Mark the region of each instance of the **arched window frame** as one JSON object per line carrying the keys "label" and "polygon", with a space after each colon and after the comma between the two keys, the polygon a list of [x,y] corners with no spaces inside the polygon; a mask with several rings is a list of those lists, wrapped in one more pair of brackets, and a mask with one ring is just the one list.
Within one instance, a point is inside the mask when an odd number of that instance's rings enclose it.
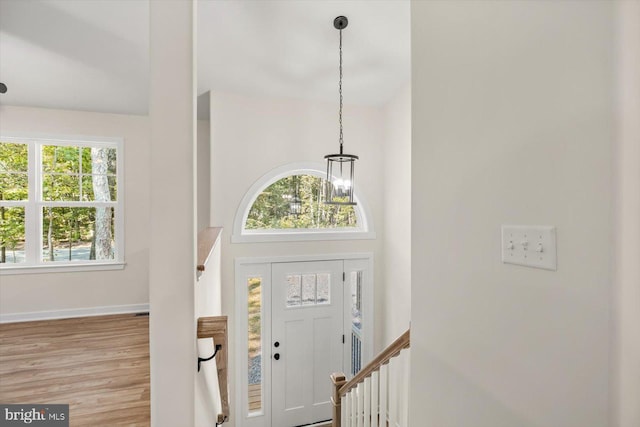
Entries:
{"label": "arched window frame", "polygon": [[251,208],[259,195],[268,187],[279,180],[294,175],[310,175],[325,178],[326,172],[323,163],[293,163],[284,165],[268,172],[256,181],[245,194],[239,206],[235,216],[232,235],[231,239],[232,243],[303,241],[376,239],[372,216],[366,201],[356,185],[354,199],[357,203],[355,210],[358,226],[354,228],[310,229],[286,229],[252,230],[244,229]]}

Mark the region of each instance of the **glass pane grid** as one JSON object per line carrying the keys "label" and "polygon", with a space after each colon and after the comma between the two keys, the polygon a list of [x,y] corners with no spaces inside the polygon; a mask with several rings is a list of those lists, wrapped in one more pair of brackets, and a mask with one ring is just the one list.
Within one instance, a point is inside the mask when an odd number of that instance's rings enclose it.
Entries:
{"label": "glass pane grid", "polygon": [[353,271],[350,276],[352,307],[351,311],[352,313],[352,324],[355,329],[361,330],[362,326],[362,271]]}
{"label": "glass pane grid", "polygon": [[[115,224],[117,175],[117,147],[98,144],[93,147],[86,147],[89,142],[76,145],[53,145],[37,141],[19,142],[0,142],[0,262],[37,264],[53,262],[114,261],[117,253]],[[29,187],[38,186],[38,200],[29,199]],[[25,248],[27,238],[35,248],[27,255]],[[39,214],[24,215],[32,209]],[[29,157],[35,153],[40,154],[33,158]],[[26,224],[26,220],[38,222]]]}
{"label": "glass pane grid", "polygon": [[307,273],[305,274],[292,274],[287,276],[287,280],[285,284],[287,288],[286,297],[286,304],[287,308],[306,306],[312,306],[330,304],[330,273]]}
{"label": "glass pane grid", "polygon": [[360,371],[362,366],[362,277],[362,271],[352,271],[350,275],[351,305],[351,316],[352,320],[351,329],[351,374],[354,375]]}
{"label": "glass pane grid", "polygon": [[302,276],[302,305],[316,305],[316,274],[306,274]]}
{"label": "glass pane grid", "polygon": [[0,168],[0,201],[4,200],[9,201],[20,201],[28,199],[28,174],[23,172],[2,172]]}
{"label": "glass pane grid", "polygon": [[25,207],[8,207],[0,206],[0,264],[12,264],[23,263],[26,261],[25,254]]}
{"label": "glass pane grid", "polygon": [[28,145],[24,143],[0,142],[0,172],[28,172]]}
{"label": "glass pane grid", "polygon": [[115,201],[117,196],[116,192],[117,188],[116,166],[117,165],[116,148],[100,147],[52,146],[42,146],[42,187],[43,201]]}
{"label": "glass pane grid", "polygon": [[[48,173],[43,174],[43,185],[42,192],[44,201],[96,201],[100,202],[111,201],[116,201],[117,193],[117,177],[110,175],[82,174]],[[98,191],[96,198],[96,190]]]}
{"label": "glass pane grid", "polygon": [[113,207],[43,207],[42,212],[42,223],[43,245],[41,258],[43,262],[103,260],[113,260],[115,255],[115,220]]}
{"label": "glass pane grid", "polygon": [[71,146],[58,146],[44,145],[42,148],[42,167],[44,172],[80,173],[81,165],[80,159],[81,157],[81,150],[79,147]]}
{"label": "glass pane grid", "polygon": [[293,307],[301,305],[301,275],[288,275],[286,284],[287,288],[286,296],[287,300],[286,303],[287,307]]}
{"label": "glass pane grid", "polygon": [[330,273],[318,273],[317,276],[317,301],[316,299],[318,305],[326,304],[330,304]]}

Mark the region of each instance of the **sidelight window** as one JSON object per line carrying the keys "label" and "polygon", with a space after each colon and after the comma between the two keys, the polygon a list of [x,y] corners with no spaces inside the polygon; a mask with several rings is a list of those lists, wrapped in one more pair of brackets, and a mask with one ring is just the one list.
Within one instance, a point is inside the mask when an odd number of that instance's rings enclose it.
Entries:
{"label": "sidelight window", "polygon": [[362,344],[363,340],[362,321],[363,308],[362,303],[362,271],[352,271],[350,274],[351,306],[351,361],[350,372],[352,376],[358,373],[362,367]]}
{"label": "sidelight window", "polygon": [[262,306],[263,302],[262,295],[262,281],[261,277],[251,277],[247,279],[248,304],[247,308],[248,316],[248,394],[247,398],[249,414],[262,412],[263,407],[262,389],[263,377],[262,340]]}

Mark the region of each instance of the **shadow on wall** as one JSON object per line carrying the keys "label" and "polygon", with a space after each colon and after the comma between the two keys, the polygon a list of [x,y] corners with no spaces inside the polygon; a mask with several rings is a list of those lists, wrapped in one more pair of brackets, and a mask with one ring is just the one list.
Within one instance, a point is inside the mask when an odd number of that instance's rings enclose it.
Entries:
{"label": "shadow on wall", "polygon": [[[541,427],[524,418],[525,416],[514,413],[511,409],[488,391],[481,388],[470,378],[465,376],[457,369],[431,353],[426,353],[427,357],[422,361],[421,366],[430,366],[426,377],[431,379],[430,384],[438,384],[437,389],[431,389],[428,385],[423,388],[427,393],[435,395],[418,402],[414,396],[411,405],[422,405],[437,402],[438,406],[423,406],[421,410],[430,413],[431,422],[441,421],[441,425],[456,425],[451,418],[451,414],[461,411],[465,411],[465,419],[475,419],[475,427]],[[410,426],[421,426],[421,420],[411,419]],[[415,410],[411,413],[416,414]]]}

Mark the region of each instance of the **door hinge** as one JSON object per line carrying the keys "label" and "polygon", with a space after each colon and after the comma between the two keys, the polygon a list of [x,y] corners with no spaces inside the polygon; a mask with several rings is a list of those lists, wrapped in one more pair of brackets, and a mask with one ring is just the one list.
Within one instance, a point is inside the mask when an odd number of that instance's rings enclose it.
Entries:
{"label": "door hinge", "polygon": [[344,345],[345,341],[345,336],[343,333],[342,338],[342,342]]}
{"label": "door hinge", "polygon": [[346,274],[344,271],[342,277],[343,275],[343,284],[346,280]]}

